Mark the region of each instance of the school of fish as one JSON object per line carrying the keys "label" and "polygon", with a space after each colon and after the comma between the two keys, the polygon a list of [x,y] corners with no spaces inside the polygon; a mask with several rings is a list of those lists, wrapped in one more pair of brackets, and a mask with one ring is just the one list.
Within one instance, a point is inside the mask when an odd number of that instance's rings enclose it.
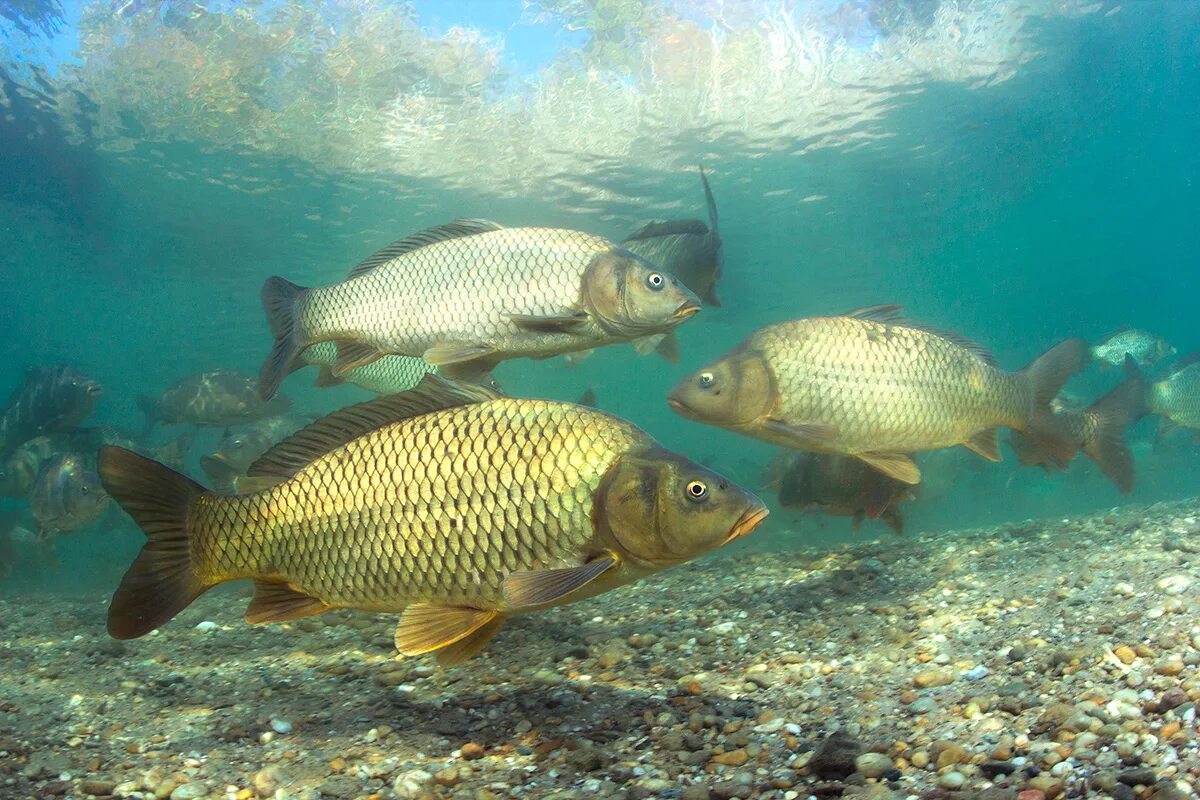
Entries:
{"label": "school of fish", "polygon": [[[700,173],[708,219],[651,220],[623,238],[552,227],[513,227],[466,217],[408,235],[365,258],[336,283],[305,288],[277,275],[267,278],[260,294],[273,343],[257,377],[211,365],[138,402],[147,422],[141,434],[81,426],[101,394],[98,384],[67,366],[32,370],[0,416],[0,494],[29,500],[30,518],[5,516],[2,549],[10,555],[28,527],[42,543],[95,522],[114,502],[144,530],[146,542],[115,593],[107,615],[110,635],[129,640],[159,629],[206,591],[231,580],[254,581],[246,622],[283,622],[340,608],[395,613],[395,648],[403,655],[434,654],[444,665],[462,662],[487,646],[508,617],[578,601],[648,577],[735,541],[759,527],[769,509],[752,491],[658,443],[637,425],[599,410],[591,388],[575,403],[523,398],[496,385],[491,371],[506,359],[566,357],[573,364],[597,348],[623,343],[679,361],[675,330],[720,301],[725,254],[709,175]],[[1122,493],[1133,490],[1135,465],[1125,431],[1149,414],[1160,418],[1160,436],[1184,427],[1200,437],[1200,357],[1184,356],[1151,332],[1125,328],[1093,346],[1073,337],[1053,344],[1021,370],[1003,370],[984,346],[905,317],[896,305],[766,323],[728,352],[686,353],[694,367],[664,398],[678,416],[783,447],[760,480],[784,509],[880,521],[902,533],[904,504],[922,501],[922,453],[962,446],[990,461],[1002,460],[999,433],[1005,428],[1019,464],[1064,471],[1082,451]],[[379,396],[320,417],[297,415],[279,389],[289,373],[316,366],[316,386],[351,385]],[[1087,407],[1067,403],[1064,386],[1090,363],[1124,370],[1124,379]],[[198,461],[213,490],[187,477],[188,456],[197,430],[220,431],[220,441]]]}

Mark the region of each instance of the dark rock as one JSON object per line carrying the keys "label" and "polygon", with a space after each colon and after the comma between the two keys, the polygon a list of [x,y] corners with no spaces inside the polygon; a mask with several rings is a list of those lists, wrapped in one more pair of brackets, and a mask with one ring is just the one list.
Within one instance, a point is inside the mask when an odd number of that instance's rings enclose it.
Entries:
{"label": "dark rock", "polygon": [[567,766],[577,772],[592,772],[603,768],[611,762],[611,757],[597,748],[588,745],[584,745],[569,753],[565,760]]}
{"label": "dark rock", "polygon": [[731,781],[723,781],[715,784],[711,787],[710,792],[711,796],[720,800],[732,800],[735,798],[747,798],[754,793],[754,787],[751,785],[738,783]]}
{"label": "dark rock", "polygon": [[808,764],[809,769],[818,776],[825,779],[843,779],[855,771],[855,760],[864,748],[857,740],[845,733],[833,733],[820,743]]}
{"label": "dark rock", "polygon": [[329,777],[316,788],[323,797],[338,798],[353,798],[362,793],[363,786],[354,778],[344,775],[335,775]]}
{"label": "dark rock", "polygon": [[1115,800],[1135,800],[1136,794],[1132,788],[1122,783],[1118,783],[1107,793]]}
{"label": "dark rock", "polygon": [[998,776],[1011,774],[1017,770],[1017,765],[1009,761],[997,761],[993,760],[984,762],[979,765],[979,771],[991,780]]}
{"label": "dark rock", "polygon": [[1178,707],[1189,701],[1189,697],[1186,692],[1179,687],[1173,687],[1164,692],[1158,701],[1157,708],[1160,713],[1165,712]]}
{"label": "dark rock", "polygon": [[1146,768],[1136,768],[1122,771],[1117,775],[1117,779],[1120,783],[1130,786],[1142,785],[1149,786],[1154,784],[1158,778],[1152,769]]}

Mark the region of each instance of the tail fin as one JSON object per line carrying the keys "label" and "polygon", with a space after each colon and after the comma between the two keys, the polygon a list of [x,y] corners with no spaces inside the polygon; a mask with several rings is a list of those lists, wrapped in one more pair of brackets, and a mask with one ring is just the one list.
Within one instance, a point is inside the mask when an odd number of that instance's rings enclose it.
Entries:
{"label": "tail fin", "polygon": [[1069,339],[1055,346],[1031,363],[1022,373],[1028,382],[1032,393],[1032,405],[1023,433],[1051,460],[1065,464],[1071,461],[1078,449],[1078,442],[1072,440],[1061,419],[1057,418],[1050,405],[1069,379],[1084,367],[1086,361],[1087,345],[1082,339]]}
{"label": "tail fin", "polygon": [[153,429],[161,420],[160,406],[158,401],[154,398],[146,395],[139,395],[137,398],[137,405],[145,417],[144,434],[149,434]]}
{"label": "tail fin", "polygon": [[209,588],[197,577],[192,563],[188,519],[193,502],[206,491],[193,481],[152,460],[120,447],[104,446],[99,453],[99,473],[104,488],[145,532],[148,540],[125,575],[110,604],[108,616],[108,633],[116,639],[138,638],[163,625]]}
{"label": "tail fin", "polygon": [[1085,413],[1094,423],[1094,432],[1084,443],[1083,450],[1123,493],[1130,493],[1134,483],[1134,464],[1132,454],[1124,436],[1125,429],[1146,414],[1145,403],[1146,384],[1141,373],[1133,359],[1126,356],[1125,367],[1128,378],[1090,406]]}
{"label": "tail fin", "polygon": [[262,287],[261,298],[271,331],[275,338],[271,353],[260,369],[259,394],[265,401],[275,396],[285,376],[305,365],[301,355],[308,343],[301,340],[296,325],[296,303],[311,290],[296,285],[278,276],[271,276]]}

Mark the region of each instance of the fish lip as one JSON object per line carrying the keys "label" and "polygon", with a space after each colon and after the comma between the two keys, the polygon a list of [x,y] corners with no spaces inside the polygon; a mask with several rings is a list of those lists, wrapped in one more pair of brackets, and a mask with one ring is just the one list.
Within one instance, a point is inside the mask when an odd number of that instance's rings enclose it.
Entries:
{"label": "fish lip", "polygon": [[752,509],[743,514],[735,524],[726,540],[727,544],[748,534],[754,530],[770,513],[766,507],[761,507]]}
{"label": "fish lip", "polygon": [[698,302],[688,301],[684,302],[671,316],[671,320],[683,321],[693,316],[701,310],[701,306]]}

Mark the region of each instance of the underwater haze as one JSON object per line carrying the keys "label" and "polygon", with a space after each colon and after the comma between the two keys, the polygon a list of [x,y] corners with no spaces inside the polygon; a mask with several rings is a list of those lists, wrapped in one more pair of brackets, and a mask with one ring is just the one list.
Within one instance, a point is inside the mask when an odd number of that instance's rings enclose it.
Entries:
{"label": "underwater haze", "polygon": [[[960,446],[915,449],[922,482],[875,500],[783,502],[777,442],[685,416],[666,403],[671,389],[771,324],[897,304],[897,318],[978,342],[1004,371],[1020,371],[1056,344],[1077,337],[1096,347],[1124,328],[1150,332],[1173,352],[1135,361],[1148,385],[1185,370],[1200,341],[1195,297],[1200,273],[1200,4],[1186,0],[279,0],[25,0],[0,7],[0,377],[17,434],[0,427],[0,495],[0,598],[13,609],[78,601],[79,614],[49,605],[57,635],[105,638],[101,611],[147,539],[118,500],[104,500],[99,445],[129,446],[213,488],[204,460],[283,407],[260,412],[257,380],[275,337],[260,292],[273,275],[307,288],[337,284],[360,261],[406,235],[468,217],[512,228],[570,228],[620,243],[651,220],[697,220],[712,229],[702,174],[717,208],[723,260],[715,290],[720,299],[677,326],[677,360],[615,342],[578,361],[559,352],[500,360],[491,377],[507,396],[575,402],[590,391],[598,410],[635,424],[663,446],[761,496],[772,514],[752,533],[685,568],[547,615],[546,662],[510,659],[545,687],[586,675],[614,674],[598,703],[616,704],[610,737],[592,737],[596,760],[525,787],[525,796],[676,796],[693,786],[743,785],[712,797],[808,797],[806,758],[822,739],[812,720],[834,712],[765,701],[768,681],[727,692],[688,729],[717,760],[663,772],[623,765],[636,728],[657,739],[690,718],[685,698],[718,694],[698,673],[738,674],[767,656],[665,667],[672,700],[619,671],[671,658],[642,659],[642,628],[604,626],[694,607],[707,626],[768,609],[819,613],[789,627],[766,620],[750,643],[804,629],[803,641],[779,652],[868,651],[900,629],[884,621],[842,625],[827,602],[829,586],[748,612],[738,603],[770,585],[804,583],[777,558],[803,558],[807,576],[828,568],[841,602],[881,608],[902,600],[855,598],[835,554],[892,570],[898,595],[928,590],[923,570],[997,555],[965,555],[984,530],[1059,532],[1053,552],[1122,556],[1125,534],[1157,512],[1186,534],[1200,478],[1196,426],[1145,407],[1122,429],[1135,469],[1126,493],[1082,451],[1065,469],[1022,465],[1002,430],[998,463]],[[206,745],[177,730],[161,748],[198,764],[148,762],[132,748],[96,764],[32,760],[47,744],[20,745],[21,725],[0,729],[0,796],[41,797],[61,773],[69,796],[155,796],[145,769],[206,796],[348,797],[503,796],[523,785],[506,772],[469,772],[468,743],[499,759],[558,752],[526,737],[531,728],[462,727],[395,746],[405,765],[377,775],[331,770],[358,785],[338,788],[302,765],[354,758],[353,747],[302,738],[366,715],[354,743],[388,716],[358,709],[318,719],[324,701],[300,688],[301,699],[240,695],[231,702],[267,710],[218,725],[246,728],[221,740],[222,758],[290,740],[279,780],[259,761],[205,773]],[[321,416],[377,395],[350,382],[318,387],[318,367],[304,366],[282,380],[291,415],[270,432],[272,442]],[[69,424],[19,398],[34,369],[68,365],[103,388]],[[1028,567],[1030,595],[1064,591],[1044,552],[1019,547],[941,592],[994,590]],[[230,655],[174,639],[169,655],[114,650],[113,664],[165,657],[188,682],[208,663],[261,669],[249,635]],[[351,662],[359,647],[390,661],[392,624],[291,631]],[[1130,375],[1120,351],[1108,364],[1090,356],[1065,387],[1065,404],[1085,408]],[[227,589],[202,600],[148,642],[192,635],[202,619],[240,627],[242,598]],[[912,779],[904,746],[881,745],[897,797],[932,789],[947,769]],[[243,399],[229,417],[168,390],[189,379]],[[306,645],[276,625],[262,640],[291,682],[313,662],[285,662]],[[539,651],[539,622],[501,631],[486,659]],[[381,672],[354,691],[392,693],[426,676]],[[745,735],[800,737],[785,756],[721,726],[736,717]],[[164,714],[204,702],[180,689],[146,696]],[[443,700],[397,706],[415,729],[441,714]],[[985,742],[959,730],[960,743],[1001,762],[1002,731]],[[724,579],[727,570],[748,582],[692,596],[693,578]],[[197,373],[234,369],[255,384],[207,383]],[[851,452],[856,479],[837,473],[837,485],[882,479]],[[919,555],[943,534],[960,543],[960,555]],[[852,731],[865,751],[886,738],[861,719]],[[1130,667],[1116,647],[1140,638],[1105,643],[1098,661]],[[964,609],[941,619],[943,631],[987,617]],[[0,631],[6,653],[20,652],[25,631]],[[28,684],[25,697],[63,695],[63,690]],[[553,727],[545,710],[530,715],[533,732]],[[771,707],[804,733],[772,724]],[[903,619],[926,618],[942,593],[922,607]],[[53,433],[37,458],[27,443]],[[945,710],[972,692],[938,698]],[[582,642],[577,669],[564,651]],[[907,672],[893,694],[913,688]]]}

